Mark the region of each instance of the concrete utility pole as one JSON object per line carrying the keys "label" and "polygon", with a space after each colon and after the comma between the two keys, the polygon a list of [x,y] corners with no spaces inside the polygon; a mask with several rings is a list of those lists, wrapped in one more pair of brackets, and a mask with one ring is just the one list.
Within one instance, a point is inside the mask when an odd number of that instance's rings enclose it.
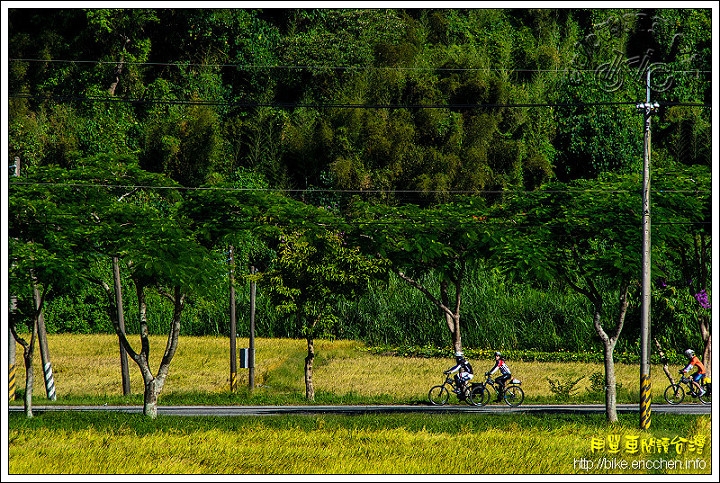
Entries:
{"label": "concrete utility pole", "polygon": [[[256,288],[256,284],[254,280],[251,281],[250,304],[250,331],[248,355],[249,369],[249,389],[252,391],[255,385],[255,342],[255,308]],[[255,274],[255,267],[251,266],[250,270],[251,274]]]}
{"label": "concrete utility pole", "polygon": [[234,261],[233,246],[230,244],[229,251],[229,270],[230,292],[230,307],[229,305],[230,315],[230,391],[235,392],[237,388],[237,366],[236,343],[237,332],[235,300],[234,273]]}
{"label": "concrete utility pole", "polygon": [[[15,400],[16,386],[16,341],[10,329],[10,324],[8,324],[9,349],[8,352],[8,391],[9,401]],[[15,317],[17,309],[17,296],[11,293],[9,296],[10,302],[9,314],[10,318]],[[20,158],[15,156],[15,164],[9,167],[14,170],[14,176],[18,177],[20,173]]]}
{"label": "concrete utility pole", "polygon": [[41,300],[37,283],[34,274],[32,277],[33,291],[37,315],[38,341],[40,349],[42,363],[45,383],[46,393],[48,399],[54,401],[57,399],[53,373],[51,364],[45,323],[43,313],[41,309]]}
{"label": "concrete utility pole", "polygon": [[[9,362],[8,371],[8,393],[9,401],[13,401],[15,399],[16,387],[16,341],[10,329],[8,329],[9,342],[8,353]],[[15,296],[11,295],[10,302],[10,318],[15,316],[17,300]]]}
{"label": "concrete utility pole", "polygon": [[651,117],[659,108],[659,103],[650,101],[650,71],[648,68],[646,84],[646,102],[637,104],[638,111],[644,113],[644,159],[642,225],[643,234],[642,275],[641,331],[640,399],[640,429],[649,429],[651,421],[651,391],[650,368],[650,313],[651,271],[651,227],[650,204],[650,134]]}
{"label": "concrete utility pole", "polygon": [[[122,290],[119,266],[119,261],[117,256],[113,256],[113,269],[117,315],[119,328],[122,333],[125,334],[124,316],[122,294]],[[131,395],[131,389],[127,354],[121,342],[120,345],[120,353],[121,371],[123,395]]]}

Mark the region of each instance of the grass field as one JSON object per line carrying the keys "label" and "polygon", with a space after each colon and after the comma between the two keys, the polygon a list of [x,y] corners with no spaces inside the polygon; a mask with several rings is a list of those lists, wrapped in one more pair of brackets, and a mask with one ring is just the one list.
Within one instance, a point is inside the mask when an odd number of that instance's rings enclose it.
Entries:
{"label": "grass field", "polygon": [[[393,401],[401,404],[425,401],[430,387],[444,380],[442,371],[454,365],[454,358],[431,358],[380,356],[367,352],[361,342],[320,340],[315,343],[316,354],[313,376],[317,402],[322,402],[324,398],[368,398],[386,402]],[[118,342],[115,335],[77,335],[49,335],[49,348],[58,400],[94,397],[114,400],[122,404],[122,391]],[[211,400],[221,397],[229,397],[238,404],[253,403],[246,392],[240,390],[234,398],[229,394],[230,374],[229,339],[221,337],[181,337],[160,401],[170,398],[175,400],[191,393],[203,393]],[[305,389],[303,367],[306,348],[305,340],[259,338],[255,340],[256,357],[254,398],[273,397],[304,398]],[[601,363],[558,363],[508,361],[514,375],[522,380],[527,403],[554,401],[560,396],[552,391],[548,378],[565,383],[582,378],[565,401],[570,402],[604,402],[602,391],[593,391],[592,374],[605,374]],[[639,366],[617,363],[618,403],[639,403]],[[663,403],[662,392],[669,382],[659,365],[651,369],[653,402]],[[33,393],[36,403],[46,402],[39,351],[35,353],[34,362],[36,381]],[[165,347],[165,337],[151,336],[151,369],[156,372]],[[134,395],[142,396],[142,380],[136,364],[129,360],[131,388]],[[18,344],[17,369],[17,388],[24,388],[24,371],[21,348]],[[493,360],[471,360],[478,378],[494,364]],[[248,387],[248,370],[237,367],[238,387]],[[249,340],[238,338],[237,348],[248,347]],[[131,342],[139,348],[139,337],[129,336]],[[670,367],[675,374],[679,367]]]}
{"label": "grass field", "polygon": [[[619,423],[610,426],[603,415],[439,414],[276,416],[220,418],[159,416],[155,421],[136,414],[46,412],[27,420],[21,412],[9,415],[8,469],[10,475],[138,475],[245,475],[399,475],[414,475],[412,482],[424,475],[600,475],[631,474],[666,475],[694,474],[697,481],[712,473],[711,417],[702,416],[654,414],[650,430],[638,430],[638,415],[621,413]],[[241,389],[229,393],[229,340],[211,337],[182,337],[159,404],[304,404],[303,360],[306,348],[303,340],[256,339],[256,389],[247,391],[247,369],[238,369]],[[318,403],[425,403],[429,386],[442,381],[442,371],[454,363],[451,359],[404,358],[371,354],[357,341],[317,341],[314,377]],[[130,367],[133,395],[122,397],[117,339],[108,335],[50,335],[49,342],[59,403],[142,403],[140,372],[131,360]],[[525,388],[528,403],[555,400],[547,378],[570,381],[603,369],[588,364],[526,363],[508,361]],[[621,387],[619,403],[636,401],[638,367],[617,365]],[[586,376],[568,402],[586,402],[594,398]],[[151,367],[156,370],[166,340],[154,336],[151,340]],[[37,354],[35,405],[47,404]],[[668,385],[660,368],[653,368],[654,393]],[[479,374],[491,367],[491,361],[471,361]],[[18,383],[22,387],[25,372],[19,364]],[[240,340],[237,347],[246,347],[247,339]]]}

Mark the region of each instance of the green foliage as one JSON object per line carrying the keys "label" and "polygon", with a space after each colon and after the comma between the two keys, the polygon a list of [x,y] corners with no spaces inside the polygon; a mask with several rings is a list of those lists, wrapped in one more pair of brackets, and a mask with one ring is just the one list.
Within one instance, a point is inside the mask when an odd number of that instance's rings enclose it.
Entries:
{"label": "green foliage", "polygon": [[332,305],[335,300],[352,298],[364,292],[371,278],[383,271],[383,261],[366,257],[356,248],[347,246],[341,233],[325,231],[321,231],[287,232],[283,235],[276,259],[272,267],[263,277],[269,289],[277,310],[291,314],[300,319],[299,335],[310,338],[330,336],[336,331],[335,326],[338,322],[338,317],[332,310]]}
{"label": "green foliage", "polygon": [[[645,97],[645,74],[652,69],[653,96],[663,107],[652,121],[653,211],[653,273],[664,277],[676,292],[658,290],[653,298],[654,331],[667,346],[699,345],[694,317],[707,317],[689,298],[710,286],[710,244],[695,243],[710,225],[711,93],[711,9],[9,9],[8,13],[9,161],[19,160],[26,181],[68,184],[55,190],[10,183],[11,254],[26,261],[12,266],[10,284],[15,293],[27,296],[28,259],[55,284],[57,329],[92,330],[95,310],[77,307],[100,299],[85,287],[72,302],[61,292],[101,254],[121,252],[144,277],[202,275],[195,298],[187,303],[188,331],[195,333],[227,332],[226,303],[221,303],[228,280],[220,252],[233,243],[246,274],[250,265],[265,269],[271,266],[284,218],[306,215],[282,197],[262,192],[270,187],[311,205],[347,215],[352,191],[369,203],[359,217],[375,230],[375,247],[418,279],[437,286],[461,266],[452,257],[485,260],[484,247],[495,244],[504,275],[476,272],[463,286],[464,341],[472,347],[531,347],[540,351],[586,351],[596,343],[587,305],[561,282],[565,262],[577,254],[593,274],[638,275],[639,166],[642,159],[642,119],[634,104]],[[335,331],[379,343],[442,347],[445,342],[441,316],[418,295],[397,285],[379,283],[354,301],[334,300]],[[266,313],[257,323],[268,334],[293,334],[294,325],[275,313],[272,300],[261,291],[258,300]],[[173,267],[187,249],[205,269]],[[469,215],[481,217],[494,205],[510,217],[470,222]],[[97,227],[86,207],[105,210],[106,224]],[[217,251],[210,259],[196,251],[196,240]],[[456,190],[475,196],[474,206],[456,201]],[[104,174],[93,160],[117,157]],[[41,179],[34,170],[45,165],[73,171],[47,171]],[[94,252],[91,260],[73,256],[79,246]],[[636,352],[636,343],[619,341],[619,351]],[[275,204],[264,225],[256,225],[259,214]],[[179,191],[179,187],[214,189],[208,194]],[[384,216],[404,224],[383,228]],[[617,290],[600,278],[610,298]],[[148,173],[163,174],[175,181],[166,183]],[[174,203],[187,200],[176,219]],[[249,302],[243,293],[238,303],[245,311]],[[156,228],[171,218],[179,224]],[[105,204],[122,197],[122,205]]]}
{"label": "green foliage", "polygon": [[[590,386],[587,388],[588,392],[602,395],[607,389],[606,378],[605,374],[598,372],[594,372],[589,376],[590,382]],[[615,384],[619,391],[623,385],[619,382]]]}
{"label": "green foliage", "polygon": [[573,392],[578,390],[577,385],[586,376],[582,376],[579,378],[567,378],[564,380],[547,378],[550,388],[550,390],[555,396],[557,400],[568,401],[573,394]]}
{"label": "green foliage", "polygon": [[[601,363],[605,360],[603,353],[597,350],[577,352],[564,350],[560,350],[553,352],[547,352],[535,350],[513,349],[507,349],[503,348],[502,351],[507,360],[513,360],[527,362],[552,362],[567,363],[571,362],[586,363]],[[429,345],[418,346],[397,344],[370,345],[366,350],[374,354],[404,357],[442,358],[452,357],[453,351],[449,346]],[[464,346],[463,351],[468,359],[487,360],[493,360],[493,354],[496,349],[492,347],[484,348],[469,346]],[[640,362],[640,354],[635,352],[620,352],[616,351],[613,358],[614,362],[621,363],[635,364]],[[680,365],[684,363],[682,352],[666,354],[670,363]],[[656,364],[662,362],[657,354],[651,354],[651,363]]]}

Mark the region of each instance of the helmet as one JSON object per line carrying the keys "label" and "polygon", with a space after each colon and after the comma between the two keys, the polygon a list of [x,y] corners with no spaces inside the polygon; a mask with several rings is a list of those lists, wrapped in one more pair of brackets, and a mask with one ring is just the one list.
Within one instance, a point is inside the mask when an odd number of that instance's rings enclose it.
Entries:
{"label": "helmet", "polygon": [[501,352],[497,351],[494,354],[495,358],[496,357],[498,356],[502,358],[503,357]]}
{"label": "helmet", "polygon": [[693,350],[692,349],[688,349],[684,351],[684,355],[689,358],[692,358],[695,354]]}

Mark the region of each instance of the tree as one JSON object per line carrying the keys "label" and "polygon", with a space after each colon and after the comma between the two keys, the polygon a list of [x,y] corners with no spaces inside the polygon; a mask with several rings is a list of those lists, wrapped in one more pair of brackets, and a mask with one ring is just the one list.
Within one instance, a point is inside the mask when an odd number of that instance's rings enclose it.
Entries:
{"label": "tree", "polygon": [[[75,289],[82,272],[88,266],[82,256],[78,254],[74,235],[79,231],[79,224],[66,213],[62,202],[57,201],[71,194],[66,190],[58,190],[37,172],[50,174],[48,178],[56,181],[64,179],[66,171],[58,168],[36,169],[30,166],[22,179],[14,178],[9,187],[9,210],[8,214],[10,267],[9,271],[10,293],[18,294],[18,309],[11,314],[9,325],[13,336],[23,347],[23,356],[26,367],[25,412],[28,417],[32,417],[32,392],[34,383],[32,365],[35,343],[39,336],[45,338],[43,308],[48,297]],[[52,370],[49,366],[47,348],[42,346],[46,341],[40,340],[47,390],[52,382]],[[23,319],[31,333],[31,338],[28,343],[18,334],[18,327]]]}
{"label": "tree", "polygon": [[245,190],[219,185],[213,189],[201,191],[190,196],[183,205],[182,213],[194,221],[194,229],[213,244],[219,240],[238,239],[238,235],[245,231],[249,232],[275,255],[264,270],[255,276],[261,285],[267,288],[276,308],[295,317],[295,334],[306,338],[307,352],[304,369],[307,400],[314,400],[315,391],[312,379],[313,362],[315,357],[314,342],[315,337],[332,335],[332,328],[337,318],[332,312],[333,304],[340,298],[356,297],[365,290],[371,278],[384,273],[384,261],[361,253],[359,249],[348,242],[343,231],[345,225],[339,217],[324,207],[319,208],[288,198],[281,194],[257,190]]}
{"label": "tree", "polygon": [[[490,227],[486,222],[486,207],[480,198],[468,198],[460,201],[423,209],[415,205],[407,205],[400,207],[390,207],[359,202],[353,206],[349,221],[356,227],[354,231],[355,239],[365,253],[375,255],[387,260],[391,270],[407,283],[424,294],[431,303],[437,307],[444,316],[451,338],[453,350],[459,352],[462,348],[460,313],[464,278],[468,265],[479,259],[490,255]],[[436,274],[439,278],[439,286],[435,289],[426,286],[421,282],[423,275]]]}
{"label": "tree", "polygon": [[324,227],[302,231],[288,230],[282,237],[277,258],[263,277],[278,310],[294,315],[297,321],[296,331],[307,340],[307,355],[305,359],[305,383],[307,400],[315,400],[315,391],[312,379],[313,362],[315,357],[314,338],[332,336],[332,328],[337,319],[332,309],[338,299],[353,299],[366,290],[371,278],[383,272],[383,261],[363,255],[357,247],[348,246],[343,234]]}
{"label": "tree", "polygon": [[[701,213],[696,220],[680,225],[681,230],[676,230],[676,234],[668,243],[666,249],[667,255],[664,270],[666,275],[658,280],[657,296],[662,308],[668,310],[672,323],[678,320],[683,321],[682,327],[688,328],[697,326],[702,346],[702,358],[707,370],[711,373],[712,362],[711,353],[711,329],[710,304],[711,286],[709,282],[711,276],[712,258],[711,254],[712,238],[709,232],[711,226],[712,212],[709,184],[709,170],[703,166],[694,166],[681,169],[676,165],[671,165],[672,176],[663,177],[658,183],[662,183],[655,199],[663,206],[670,206],[676,210],[692,202],[695,209]],[[686,345],[694,343],[686,339],[676,341]],[[678,332],[674,326],[671,331]]]}
{"label": "tree", "polygon": [[[70,277],[60,269],[70,266],[74,268],[73,275],[102,284],[108,294],[109,313],[123,348],[137,364],[144,381],[144,414],[152,418],[157,416],[157,399],[164,385],[178,342],[182,314],[187,296],[199,287],[207,260],[207,251],[196,242],[193,235],[175,213],[175,203],[181,199],[175,184],[167,178],[142,171],[133,158],[102,156],[84,159],[76,169],[38,168],[23,179],[25,188],[13,192],[11,199],[16,212],[18,238],[28,243],[33,242],[31,228],[54,243],[46,245],[42,259],[46,274],[37,275],[44,281],[53,273],[61,279]],[[97,258],[109,259],[116,255],[123,261],[136,290],[141,344],[140,352],[134,350],[118,323],[113,290],[84,267]],[[172,312],[165,351],[158,372],[153,375],[149,363],[150,351],[146,291],[153,288],[172,303]],[[43,200],[42,223],[33,222],[27,214],[35,212],[36,198]],[[17,256],[26,264],[37,258],[29,256]],[[38,189],[43,191],[43,196],[37,196]]]}
{"label": "tree", "polygon": [[[105,196],[98,204],[94,218],[96,222],[91,234],[96,251],[108,257],[116,255],[124,262],[126,270],[135,287],[140,333],[140,351],[135,351],[119,325],[117,317],[111,316],[115,330],[125,351],[137,364],[144,380],[144,400],[143,413],[154,419],[157,415],[158,397],[164,386],[178,344],[183,310],[188,296],[199,291],[208,266],[212,266],[207,250],[197,243],[193,234],[176,212],[175,204],[180,201],[180,195],[173,189],[174,183],[162,176],[154,176],[137,168],[137,164],[125,160],[126,164],[115,165],[103,175]],[[157,372],[153,375],[149,361],[150,354],[148,312],[146,293],[148,289],[154,289],[172,304],[172,310],[165,350]],[[104,283],[111,315],[116,313],[114,291]]]}
{"label": "tree", "polygon": [[[606,416],[611,423],[617,422],[616,396],[617,392],[614,368],[613,351],[623,329],[628,308],[636,296],[641,275],[641,200],[638,194],[641,181],[637,175],[620,176],[607,174],[595,181],[579,180],[568,184],[548,183],[536,192],[516,194],[497,207],[492,216],[496,221],[496,241],[493,246],[494,256],[509,274],[518,278],[535,277],[540,280],[559,280],[587,298],[593,309],[593,325],[603,346],[606,390]],[[653,227],[653,273],[663,275],[662,267],[657,256],[668,243],[684,236],[687,224],[703,220],[702,198],[708,195],[686,196],[679,202],[679,193],[687,193],[687,188],[703,186],[702,177],[696,184],[690,176],[676,176],[672,182],[676,195],[669,199],[665,197],[656,211],[661,218]]]}

